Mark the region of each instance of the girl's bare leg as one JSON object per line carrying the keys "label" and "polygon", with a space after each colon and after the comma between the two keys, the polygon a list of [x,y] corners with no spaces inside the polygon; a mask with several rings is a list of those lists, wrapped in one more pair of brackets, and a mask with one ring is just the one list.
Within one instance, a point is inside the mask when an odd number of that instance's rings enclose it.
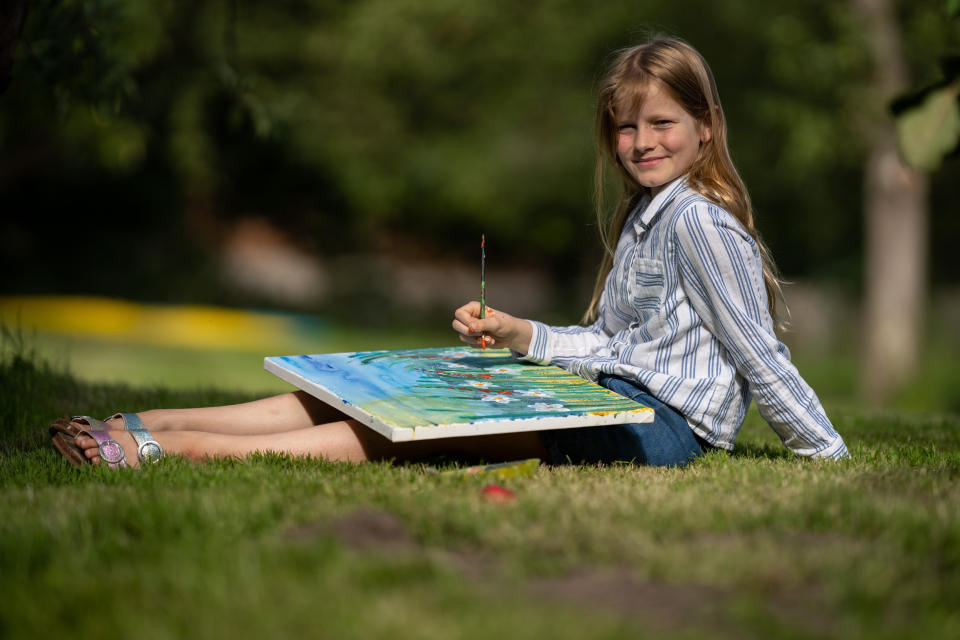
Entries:
{"label": "girl's bare leg", "polygon": [[[149,431],[179,431],[184,430],[237,435],[268,434],[295,430],[329,422],[345,419],[344,415],[332,407],[302,391],[297,391],[234,405],[185,409],[165,409],[144,411],[137,414]],[[123,426],[123,418],[118,418],[107,423]]]}
{"label": "girl's bare leg", "polygon": [[[441,454],[462,455],[481,458],[490,462],[536,457],[547,458],[547,453],[538,434],[534,432],[428,440],[414,442],[394,443],[354,420],[344,420],[321,425],[268,434],[244,435],[190,431],[159,431],[153,435],[169,454],[178,454],[197,461],[203,461],[212,457],[229,457],[242,458],[257,452],[274,452],[297,456],[307,456],[334,461],[357,462],[394,459],[399,461],[414,460]],[[133,437],[127,431],[110,431],[111,436],[127,451],[127,462],[132,466],[138,465]],[[86,457],[96,464],[100,462],[98,447],[92,438],[80,435],[75,442],[85,451]]]}

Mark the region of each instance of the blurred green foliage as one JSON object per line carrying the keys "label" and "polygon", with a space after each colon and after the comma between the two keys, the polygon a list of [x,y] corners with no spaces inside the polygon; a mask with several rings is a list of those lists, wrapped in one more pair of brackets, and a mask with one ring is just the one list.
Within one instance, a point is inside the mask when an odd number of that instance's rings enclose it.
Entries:
{"label": "blurred green foliage", "polygon": [[[866,46],[845,2],[801,0],[658,3],[641,0],[462,3],[451,0],[292,0],[284,2],[83,0],[34,0],[18,49],[12,83],[0,100],[0,268],[6,275],[0,292],[104,293],[154,299],[223,301],[211,256],[229,223],[244,214],[266,216],[310,249],[326,254],[375,250],[434,256],[473,253],[481,230],[496,242],[498,259],[549,264],[561,289],[573,277],[592,270],[598,253],[591,202],[593,87],[611,51],[659,31],[682,36],[698,47],[713,66],[729,122],[732,153],[754,195],[760,227],[787,275],[835,278],[853,284],[860,276],[862,115],[887,103],[865,92],[870,72]],[[935,82],[938,57],[960,48],[958,21],[943,20],[943,0],[903,0],[897,11],[917,84]],[[942,282],[960,277],[950,241],[960,233],[955,211],[960,201],[959,161],[954,155],[932,176],[933,276]]]}
{"label": "blurred green foliage", "polygon": [[[944,158],[954,152],[960,143],[960,57],[955,50],[953,55],[947,55],[941,60],[942,77],[937,82],[914,93],[901,96],[891,106],[896,118],[898,145],[905,159],[911,166],[928,171],[934,171],[939,168]],[[960,0],[947,0],[946,15],[953,20],[960,20]]]}

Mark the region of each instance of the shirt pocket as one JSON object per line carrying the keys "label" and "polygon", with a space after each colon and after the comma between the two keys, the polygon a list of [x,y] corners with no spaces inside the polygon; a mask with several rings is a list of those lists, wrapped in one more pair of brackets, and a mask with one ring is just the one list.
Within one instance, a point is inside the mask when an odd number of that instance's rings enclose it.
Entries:
{"label": "shirt pocket", "polygon": [[628,278],[628,293],[633,311],[643,323],[656,314],[662,309],[665,283],[663,262],[657,260],[635,256],[631,263]]}

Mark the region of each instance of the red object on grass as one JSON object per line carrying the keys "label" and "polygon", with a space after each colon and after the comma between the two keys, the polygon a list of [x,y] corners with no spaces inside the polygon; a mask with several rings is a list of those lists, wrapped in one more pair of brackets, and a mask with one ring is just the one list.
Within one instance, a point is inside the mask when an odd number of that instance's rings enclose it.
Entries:
{"label": "red object on grass", "polygon": [[494,484],[488,484],[483,487],[480,492],[482,498],[492,502],[509,502],[516,499],[516,493],[500,485]]}

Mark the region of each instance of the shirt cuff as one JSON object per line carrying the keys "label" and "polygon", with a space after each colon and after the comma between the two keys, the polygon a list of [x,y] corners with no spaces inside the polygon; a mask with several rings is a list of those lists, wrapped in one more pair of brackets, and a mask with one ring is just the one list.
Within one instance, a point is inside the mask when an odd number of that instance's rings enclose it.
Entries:
{"label": "shirt cuff", "polygon": [[549,338],[550,332],[546,325],[538,321],[526,320],[532,326],[532,333],[530,342],[526,355],[513,352],[523,360],[531,363],[547,365],[551,363],[551,359],[548,348]]}
{"label": "shirt cuff", "polygon": [[843,440],[840,436],[837,436],[835,440],[828,446],[814,453],[811,457],[815,459],[830,459],[837,460],[846,458],[850,458],[850,454]]}

